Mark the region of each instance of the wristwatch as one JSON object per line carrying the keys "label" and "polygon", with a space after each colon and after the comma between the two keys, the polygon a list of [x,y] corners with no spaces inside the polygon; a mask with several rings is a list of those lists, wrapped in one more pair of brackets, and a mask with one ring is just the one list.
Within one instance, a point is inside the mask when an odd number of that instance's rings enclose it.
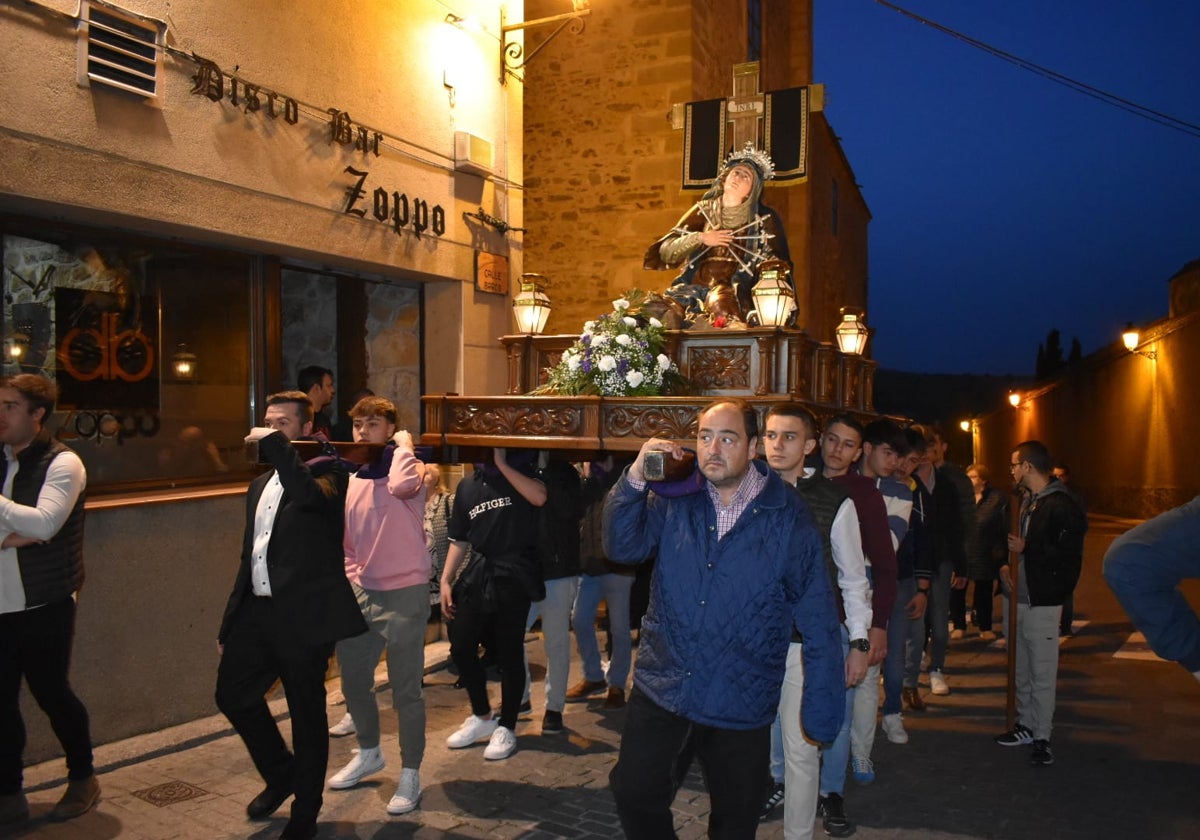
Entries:
{"label": "wristwatch", "polygon": [[870,643],[868,639],[862,638],[850,640],[849,645],[851,648],[867,654],[870,650]]}

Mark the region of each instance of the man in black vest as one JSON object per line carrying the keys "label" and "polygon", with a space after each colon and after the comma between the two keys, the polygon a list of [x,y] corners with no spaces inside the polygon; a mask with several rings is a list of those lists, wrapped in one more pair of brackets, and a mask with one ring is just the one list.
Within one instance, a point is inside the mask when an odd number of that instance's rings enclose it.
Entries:
{"label": "man in black vest", "polygon": [[[263,427],[253,428],[245,440],[258,442],[260,452],[275,469],[255,478],[248,490],[243,548],[239,570],[218,635],[219,665],[215,702],[242,738],[267,787],[246,807],[250,819],[266,819],[295,793],[290,820],[281,835],[286,840],[314,837],[329,754],[324,681],[327,664],[337,641],[366,631],[366,626],[345,572],[343,548],[344,507],[349,475],[337,460],[322,458],[303,464],[290,442],[312,432],[312,405],[305,393],[288,391],[268,396]],[[264,698],[277,679],[283,684],[291,719],[294,754],[287,749]]]}
{"label": "man in black vest", "polygon": [[0,441],[5,445],[0,467],[0,704],[0,828],[28,818],[28,805],[22,790],[22,755],[26,737],[19,705],[20,682],[23,675],[35,699],[47,714],[64,751],[68,768],[68,788],[50,815],[62,821],[84,814],[96,804],[100,790],[94,772],[88,713],[68,684],[68,669],[74,632],[75,596],[84,581],[82,553],[86,475],[84,465],[76,454],[50,437],[43,427],[58,398],[54,384],[40,375],[22,374],[0,381]]}
{"label": "man in black vest", "polygon": [[[774,404],[767,414],[764,449],[767,462],[806,502],[822,539],[825,563],[838,604],[840,618],[852,639],[866,640],[873,620],[857,511],[848,490],[805,464],[806,457],[816,449],[819,429],[814,415],[798,403]],[[820,755],[817,746],[805,737],[801,726],[803,682],[802,639],[794,627],[776,722],[772,732],[771,787],[760,818],[765,819],[781,800],[784,804],[785,835],[810,836],[817,811],[820,775]],[[868,656],[861,643],[852,645],[845,659],[846,687],[859,685],[868,669]],[[829,823],[830,836],[845,836],[853,830],[843,814]]]}

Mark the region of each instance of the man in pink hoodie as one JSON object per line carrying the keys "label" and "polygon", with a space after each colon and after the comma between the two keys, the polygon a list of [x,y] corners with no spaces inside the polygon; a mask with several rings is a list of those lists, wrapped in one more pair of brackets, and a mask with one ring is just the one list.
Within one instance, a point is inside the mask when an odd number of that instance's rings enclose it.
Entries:
{"label": "man in pink hoodie", "polygon": [[346,571],[369,629],[367,633],[340,641],[336,649],[348,711],[355,724],[359,748],[353,759],[328,781],[330,789],[351,789],[367,776],[378,772],[386,766],[380,747],[379,713],[373,691],[374,671],[384,647],[394,706],[398,716],[402,767],[396,792],[386,807],[393,816],[415,810],[421,797],[419,770],[424,753],[426,716],[422,688],[425,630],[429,614],[428,583],[431,565],[424,534],[424,464],[415,457],[410,432],[396,430],[396,408],[387,398],[365,397],[350,410],[356,442],[387,444],[379,460],[365,465],[349,479],[346,502],[344,546]]}

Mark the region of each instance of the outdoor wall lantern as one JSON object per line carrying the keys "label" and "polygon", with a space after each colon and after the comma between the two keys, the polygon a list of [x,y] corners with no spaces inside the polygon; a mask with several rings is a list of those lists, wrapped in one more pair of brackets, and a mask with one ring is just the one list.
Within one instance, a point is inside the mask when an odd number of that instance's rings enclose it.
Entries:
{"label": "outdoor wall lantern", "polygon": [[172,357],[172,369],[175,375],[176,379],[189,381],[194,380],[196,373],[196,365],[197,359],[196,355],[190,352],[186,343],[179,343],[176,351]]}
{"label": "outdoor wall lantern", "polygon": [[1156,360],[1157,356],[1156,351],[1152,350],[1147,351],[1138,349],[1140,341],[1140,332],[1129,322],[1122,333],[1122,340],[1125,347],[1128,351],[1134,354],[1141,355],[1152,360]]}
{"label": "outdoor wall lantern", "polygon": [[785,326],[796,307],[794,292],[789,280],[791,272],[786,262],[779,260],[767,260],[762,263],[759,270],[759,279],[752,291],[755,307],[760,325],[768,327],[781,327]]}
{"label": "outdoor wall lantern", "polygon": [[835,330],[836,337],[839,348],[844,354],[853,355],[862,355],[865,350],[870,331],[864,323],[858,310],[848,307],[842,307],[840,311],[842,315],[842,320]]}
{"label": "outdoor wall lantern", "polygon": [[512,304],[518,332],[529,335],[541,334],[545,327],[551,308],[551,302],[544,292],[544,288],[549,285],[548,280],[542,274],[526,273],[520,276],[520,291],[514,298]]}
{"label": "outdoor wall lantern", "polygon": [[1021,411],[1030,411],[1030,406],[1024,401],[1023,401],[1021,393],[1017,391],[1010,391],[1008,395],[1008,403],[1015,409]]}

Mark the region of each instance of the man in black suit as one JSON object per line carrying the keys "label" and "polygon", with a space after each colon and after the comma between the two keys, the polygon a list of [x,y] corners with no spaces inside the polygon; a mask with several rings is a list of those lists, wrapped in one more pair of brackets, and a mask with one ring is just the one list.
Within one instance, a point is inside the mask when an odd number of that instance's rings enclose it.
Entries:
{"label": "man in black suit", "polygon": [[[246,522],[241,562],[217,639],[220,656],[215,702],[242,738],[267,787],[246,808],[251,820],[270,816],[294,792],[291,817],[281,836],[285,840],[315,837],[328,758],[325,671],[336,641],[367,630],[345,573],[342,545],[347,473],[334,458],[302,463],[290,442],[311,433],[313,406],[304,392],[290,391],[268,396],[263,427],[253,428],[245,440],[258,441],[260,453],[275,469],[254,479],[247,494]],[[264,698],[276,679],[283,683],[292,723],[294,755],[287,749]]]}

